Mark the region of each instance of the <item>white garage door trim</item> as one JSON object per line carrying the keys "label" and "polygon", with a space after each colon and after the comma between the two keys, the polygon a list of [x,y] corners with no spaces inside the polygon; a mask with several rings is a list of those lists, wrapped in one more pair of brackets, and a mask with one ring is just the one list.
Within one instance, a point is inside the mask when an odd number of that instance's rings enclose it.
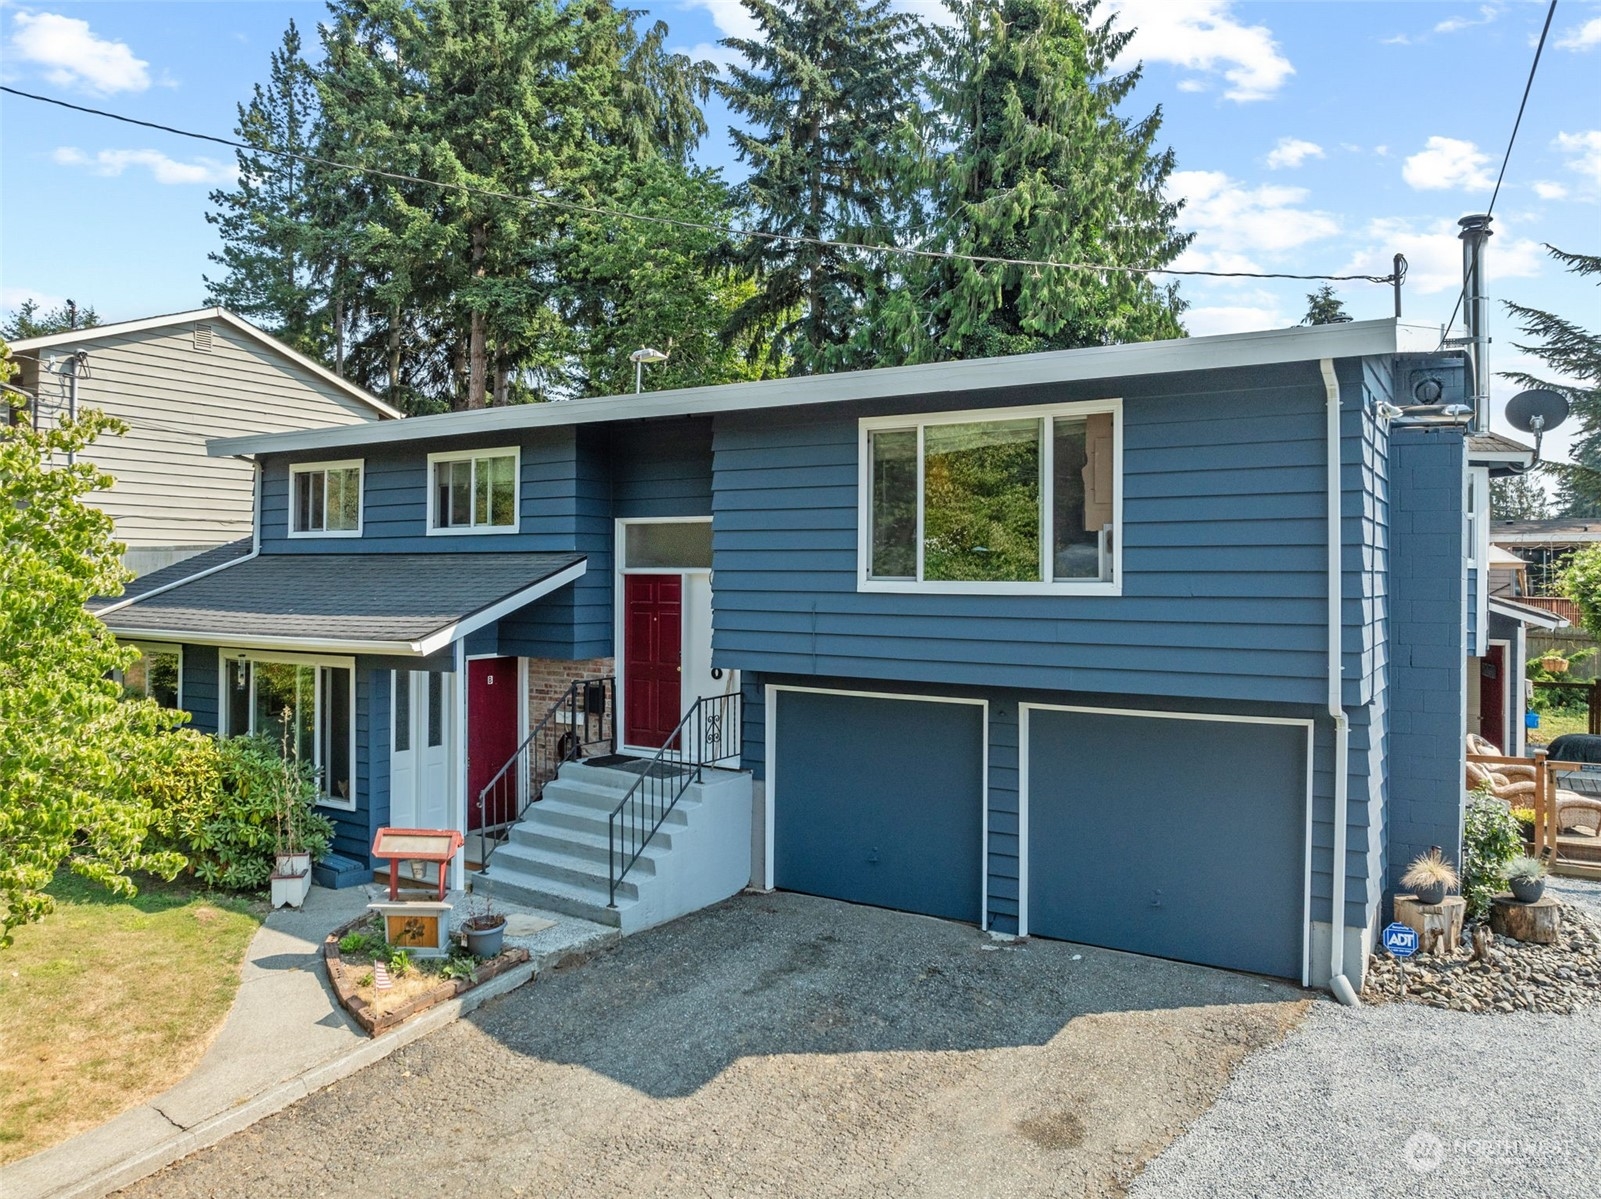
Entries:
{"label": "white garage door trim", "polygon": [[778,731],[777,694],[782,691],[851,697],[973,705],[981,708],[981,830],[978,868],[980,873],[980,929],[988,930],[990,920],[988,906],[989,806],[989,705],[988,699],[840,689],[781,684],[766,684],[764,690],[766,787],[765,792],[765,876],[768,886],[773,886],[775,871],[776,772]]}
{"label": "white garage door trim", "polygon": [[1029,860],[1029,813],[1030,713],[1035,710],[1160,719],[1296,726],[1304,727],[1306,738],[1306,768],[1304,802],[1304,839],[1302,945],[1302,986],[1310,985],[1310,943],[1313,819],[1314,723],[1311,719],[1132,709],[1120,709],[1038,703],[1019,703],[1019,936],[1028,936]]}

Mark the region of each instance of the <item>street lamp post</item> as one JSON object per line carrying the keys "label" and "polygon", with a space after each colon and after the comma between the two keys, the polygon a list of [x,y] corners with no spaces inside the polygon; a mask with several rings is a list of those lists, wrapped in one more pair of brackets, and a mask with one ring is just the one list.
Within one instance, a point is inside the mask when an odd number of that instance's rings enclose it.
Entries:
{"label": "street lamp post", "polygon": [[664,351],[649,347],[642,347],[629,354],[636,367],[636,394],[642,393],[642,386],[643,366],[648,363],[655,364],[668,360],[670,351]]}

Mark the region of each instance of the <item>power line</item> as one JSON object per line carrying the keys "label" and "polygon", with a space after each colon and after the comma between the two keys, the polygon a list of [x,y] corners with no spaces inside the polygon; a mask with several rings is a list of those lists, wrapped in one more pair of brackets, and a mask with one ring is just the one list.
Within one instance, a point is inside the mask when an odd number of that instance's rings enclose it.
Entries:
{"label": "power line", "polygon": [[[1485,215],[1492,216],[1518,134],[1557,5],[1557,0],[1551,0],[1540,35],[1515,120],[1511,131],[1490,202]],[[1444,327],[1440,344],[1442,347],[1466,296],[1467,283],[1465,279],[1455,302],[1451,315]]]}
{"label": "power line", "polygon": [[607,219],[632,221],[735,237],[860,252],[877,253],[911,259],[967,262],[977,265],[1011,266],[1039,270],[1048,269],[1191,277],[1394,283],[1394,275],[1344,275],[1161,268],[1012,258],[840,240],[759,230],[613,209],[545,196],[522,195],[468,185],[427,179],[377,167],[355,165],[293,151],[259,147],[236,140],[146,121],[0,85],[0,92],[110,120],[253,153],[291,159],[352,174],[438,188],[465,194],[575,212]]}

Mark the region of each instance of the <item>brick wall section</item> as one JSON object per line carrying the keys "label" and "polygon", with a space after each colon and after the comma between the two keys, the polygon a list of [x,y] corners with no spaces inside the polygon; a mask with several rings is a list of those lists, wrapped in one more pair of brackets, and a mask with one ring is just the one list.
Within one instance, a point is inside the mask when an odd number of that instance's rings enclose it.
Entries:
{"label": "brick wall section", "polygon": [[1389,718],[1389,806],[1387,832],[1388,893],[1395,893],[1399,877],[1413,858],[1437,844],[1453,862],[1460,856],[1464,783],[1466,620],[1462,483],[1465,466],[1463,434],[1454,430],[1396,429],[1391,444],[1392,529]]}
{"label": "brick wall section", "polygon": [[614,659],[609,657],[580,660],[542,659],[526,658],[528,675],[530,724],[535,723],[545,715],[556,702],[566,695],[572,681],[609,677],[615,674]]}

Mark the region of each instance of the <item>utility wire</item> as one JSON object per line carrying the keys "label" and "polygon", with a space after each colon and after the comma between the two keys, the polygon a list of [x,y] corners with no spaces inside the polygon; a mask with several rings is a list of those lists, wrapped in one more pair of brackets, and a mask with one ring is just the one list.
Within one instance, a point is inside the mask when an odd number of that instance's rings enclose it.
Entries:
{"label": "utility wire", "polygon": [[[1493,215],[1494,207],[1503,183],[1542,54],[1557,6],[1557,0],[1550,0],[1542,31],[1539,38],[1519,107],[1509,138],[1489,205],[1486,211],[1486,217]],[[1465,279],[1459,292],[1450,317],[1443,328],[1439,349],[1444,343],[1465,299],[1467,284]]]}
{"label": "utility wire", "polygon": [[753,229],[612,209],[540,195],[522,195],[468,185],[426,179],[377,167],[354,165],[294,151],[259,147],[235,140],[151,122],[1,85],[0,92],[102,118],[258,154],[287,158],[352,174],[432,187],[465,194],[581,213],[611,220],[623,220],[719,234],[725,236],[880,254],[920,260],[960,261],[975,264],[1096,272],[1217,278],[1278,279],[1309,281],[1351,281],[1392,284],[1395,275],[1343,275],[1160,268],[1013,258],[847,241]]}

